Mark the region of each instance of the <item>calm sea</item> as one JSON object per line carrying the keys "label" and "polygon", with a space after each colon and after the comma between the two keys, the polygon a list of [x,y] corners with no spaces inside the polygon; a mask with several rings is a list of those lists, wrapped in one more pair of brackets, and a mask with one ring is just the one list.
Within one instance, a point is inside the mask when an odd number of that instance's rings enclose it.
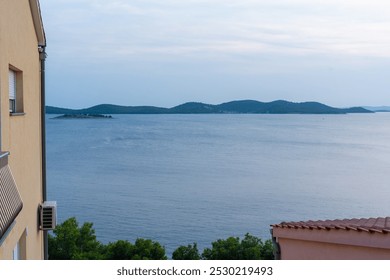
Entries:
{"label": "calm sea", "polygon": [[113,119],[71,120],[47,119],[47,156],[48,198],[57,201],[59,223],[74,215],[80,223],[93,222],[99,240],[105,243],[123,238],[133,243],[137,237],[148,238],[158,241],[167,248],[168,257],[176,247],[194,242],[202,249],[217,239],[243,235],[248,232],[264,239],[270,239],[270,225],[284,221],[390,216],[390,113],[371,114],[325,115],[115,115]]}

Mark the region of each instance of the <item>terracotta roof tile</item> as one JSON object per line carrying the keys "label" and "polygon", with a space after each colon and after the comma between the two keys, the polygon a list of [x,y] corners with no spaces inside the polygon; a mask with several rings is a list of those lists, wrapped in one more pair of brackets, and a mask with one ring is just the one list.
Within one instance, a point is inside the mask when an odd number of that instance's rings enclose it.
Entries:
{"label": "terracotta roof tile", "polygon": [[273,227],[302,229],[307,229],[330,230],[334,229],[341,230],[350,230],[370,232],[383,233],[390,233],[390,217],[380,217],[376,218],[347,219],[325,220],[320,220],[316,221],[308,220],[310,221],[290,222],[283,222],[278,224],[270,225]]}

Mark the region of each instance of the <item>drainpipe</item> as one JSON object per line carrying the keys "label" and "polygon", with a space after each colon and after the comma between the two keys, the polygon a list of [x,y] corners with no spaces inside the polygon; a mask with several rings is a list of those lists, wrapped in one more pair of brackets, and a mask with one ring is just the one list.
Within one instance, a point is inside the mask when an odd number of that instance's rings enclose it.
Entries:
{"label": "drainpipe", "polygon": [[[46,138],[45,119],[46,115],[45,104],[45,61],[46,57],[45,46],[39,46],[38,51],[39,49],[39,56],[41,67],[41,138],[42,160],[42,197],[43,201],[47,200],[46,176]],[[44,246],[44,260],[48,260],[48,232],[43,230]]]}

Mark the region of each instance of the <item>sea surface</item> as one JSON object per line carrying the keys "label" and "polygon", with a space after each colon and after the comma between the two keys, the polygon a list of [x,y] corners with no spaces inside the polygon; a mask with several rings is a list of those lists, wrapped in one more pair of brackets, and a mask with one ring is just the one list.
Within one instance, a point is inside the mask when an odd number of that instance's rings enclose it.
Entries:
{"label": "sea surface", "polygon": [[74,215],[80,223],[93,222],[98,239],[104,243],[124,239],[134,242],[137,237],[154,239],[166,247],[168,258],[177,246],[197,242],[200,249],[211,246],[211,241],[232,236],[242,237],[248,232],[264,239],[270,239],[270,225],[284,221],[293,221],[390,216],[390,113],[370,114],[322,115],[114,115],[112,119],[52,119],[53,115],[47,115],[47,175],[49,200],[57,200],[59,223]]}

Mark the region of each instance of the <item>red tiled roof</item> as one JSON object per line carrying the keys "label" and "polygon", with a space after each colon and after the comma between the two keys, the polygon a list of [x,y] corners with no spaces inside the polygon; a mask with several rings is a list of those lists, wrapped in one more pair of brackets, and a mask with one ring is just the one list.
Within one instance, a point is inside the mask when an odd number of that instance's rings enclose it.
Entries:
{"label": "red tiled roof", "polygon": [[283,222],[279,224],[271,225],[273,227],[283,228],[300,229],[306,229],[331,230],[335,229],[340,230],[350,230],[371,232],[384,233],[390,233],[390,217],[381,217],[377,218],[370,218],[333,220],[306,221],[296,222]]}

